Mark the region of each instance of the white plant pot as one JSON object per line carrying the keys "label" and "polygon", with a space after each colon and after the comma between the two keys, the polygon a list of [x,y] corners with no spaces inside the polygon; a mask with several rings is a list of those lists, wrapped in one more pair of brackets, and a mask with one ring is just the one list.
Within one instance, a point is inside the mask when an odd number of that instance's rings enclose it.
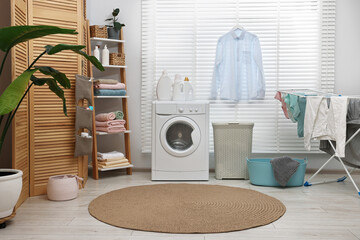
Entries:
{"label": "white plant pot", "polygon": [[[0,169],[0,218],[3,218],[11,215],[20,195],[22,187],[22,177],[23,173],[21,170],[11,169]],[[9,173],[10,174],[5,174],[5,173]]]}

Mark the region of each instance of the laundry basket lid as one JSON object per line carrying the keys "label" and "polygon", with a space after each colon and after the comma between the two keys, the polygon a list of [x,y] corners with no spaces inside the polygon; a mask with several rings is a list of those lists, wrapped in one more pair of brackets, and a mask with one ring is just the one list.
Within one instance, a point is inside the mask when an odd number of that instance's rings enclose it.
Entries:
{"label": "laundry basket lid", "polygon": [[220,126],[240,126],[253,127],[254,125],[254,123],[252,122],[239,122],[234,121],[230,122],[212,122],[213,127]]}

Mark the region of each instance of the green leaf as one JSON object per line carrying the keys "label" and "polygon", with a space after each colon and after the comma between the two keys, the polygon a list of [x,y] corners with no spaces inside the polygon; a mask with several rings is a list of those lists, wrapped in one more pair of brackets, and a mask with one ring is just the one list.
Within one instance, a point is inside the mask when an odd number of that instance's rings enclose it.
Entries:
{"label": "green leaf", "polygon": [[119,22],[115,22],[114,24],[114,28],[118,30],[121,30],[122,27],[126,25],[124,24],[120,24]]}
{"label": "green leaf", "polygon": [[14,46],[19,43],[28,41],[29,40],[49,35],[54,34],[77,34],[76,30],[66,29],[60,28],[52,26],[12,26],[10,27],[0,28],[0,49],[4,52],[8,51]]}
{"label": "green leaf", "polygon": [[46,82],[47,81],[53,79],[51,78],[38,78],[33,75],[32,75],[30,79],[32,81],[33,81],[34,84],[38,86],[43,86]]}
{"label": "green leaf", "polygon": [[112,21],[113,19],[114,18],[109,18],[104,21]]}
{"label": "green leaf", "polygon": [[36,67],[34,68],[41,70],[39,71],[45,75],[51,76],[62,86],[67,89],[71,88],[70,80],[69,80],[65,74],[51,67],[42,66],[40,67]]}
{"label": "green leaf", "polygon": [[63,111],[65,115],[65,116],[69,116],[67,115],[66,100],[64,95],[64,91],[59,87],[54,79],[48,79],[46,82],[46,83],[49,87],[50,90],[55,93],[58,97],[62,99],[63,103]]}
{"label": "green leaf", "polygon": [[81,45],[73,45],[63,44],[59,44],[55,46],[50,45],[46,45],[45,47],[47,54],[52,55],[65,50],[80,50],[86,47],[87,46]]}
{"label": "green leaf", "polygon": [[[97,58],[93,56],[88,56],[84,51],[80,51],[86,46],[80,45],[73,45],[59,44],[54,47],[50,45],[45,46],[46,50],[47,51],[49,55],[51,55],[64,50],[70,50],[85,57],[87,59],[97,68],[102,71],[104,71],[105,70],[102,65],[98,60]],[[68,88],[67,85],[63,85],[56,77],[52,75],[63,87]],[[48,75],[50,74],[45,74]]]}
{"label": "green leaf", "polygon": [[121,9],[117,8],[113,10],[112,14],[113,16],[117,16],[119,14],[120,10]]}
{"label": "green leaf", "polygon": [[25,71],[19,76],[8,86],[0,97],[0,115],[8,114],[10,112],[15,109],[24,94],[31,76],[38,70],[36,69],[32,69],[34,70],[27,70]]}
{"label": "green leaf", "polygon": [[91,62],[95,67],[101,71],[105,71],[104,67],[103,66],[96,57],[87,55],[86,53],[80,50],[79,51],[73,50],[75,52],[83,56]]}

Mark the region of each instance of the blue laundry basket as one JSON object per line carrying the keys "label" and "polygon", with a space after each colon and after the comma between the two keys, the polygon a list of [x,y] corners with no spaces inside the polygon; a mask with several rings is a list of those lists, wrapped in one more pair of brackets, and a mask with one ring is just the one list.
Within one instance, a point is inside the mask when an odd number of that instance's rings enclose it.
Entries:
{"label": "blue laundry basket", "polygon": [[[249,176],[251,184],[265,186],[281,186],[276,180],[274,176],[272,166],[270,162],[271,158],[260,158],[256,159],[247,159],[247,164]],[[293,159],[300,163],[300,164],[297,170],[293,175],[288,182],[286,186],[289,187],[298,186],[302,186],[304,182],[305,173],[308,160],[306,158],[302,159]]]}

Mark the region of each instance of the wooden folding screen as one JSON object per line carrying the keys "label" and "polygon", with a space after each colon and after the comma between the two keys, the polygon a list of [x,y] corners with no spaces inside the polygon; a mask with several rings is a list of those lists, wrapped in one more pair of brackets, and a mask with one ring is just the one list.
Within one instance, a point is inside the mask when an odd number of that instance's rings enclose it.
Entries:
{"label": "wooden folding screen", "polygon": [[[72,88],[65,90],[65,94],[67,101],[68,117],[64,116],[62,108],[62,101],[45,86],[39,87],[35,87],[32,91],[30,97],[30,194],[31,196],[45,194],[47,182],[50,176],[62,174],[76,174],[82,177],[84,173],[83,168],[87,166],[87,161],[82,158],[74,158],[75,128],[75,75],[82,73],[82,60],[80,56],[68,51],[51,56],[45,56],[37,63],[40,65],[47,65],[51,66],[67,75],[71,81]],[[77,30],[78,35],[55,35],[49,36],[32,41],[29,46],[29,60],[35,59],[44,50],[44,46],[48,44],[55,45],[60,43],[71,44],[83,44],[83,13],[81,1],[73,0],[29,0],[29,25],[50,25]]]}
{"label": "wooden folding screen", "polygon": [[[19,108],[16,115],[13,120],[12,127],[12,156],[13,160],[12,167],[23,171],[23,188],[18,202],[18,206],[28,198],[30,190],[29,189],[29,123],[28,116],[29,112],[28,103],[28,96],[26,96]],[[12,81],[23,72],[28,67],[28,43],[21,43],[14,47],[11,52],[12,60]],[[24,0],[13,0],[11,3],[11,25],[27,25],[27,2]]]}
{"label": "wooden folding screen", "polygon": [[[74,158],[75,126],[75,74],[82,74],[88,70],[83,68],[86,66],[82,57],[70,51],[65,51],[52,56],[44,55],[37,63],[37,65],[46,66],[50,66],[64,73],[69,77],[72,87],[65,90],[65,96],[67,101],[68,117],[64,115],[62,107],[62,100],[49,90],[47,86],[33,86],[29,93],[28,108],[28,125],[29,129],[28,138],[28,147],[24,156],[28,156],[29,175],[29,183],[24,181],[24,185],[29,184],[30,196],[46,194],[47,179],[51,176],[63,174],[74,174],[87,179],[87,157]],[[54,45],[61,43],[68,44],[82,44],[85,42],[84,27],[84,2],[76,0],[21,0],[27,3],[27,23],[30,25],[49,25],[72,29],[76,29],[79,35],[53,35],[29,41],[28,57],[30,63],[40,54],[44,51],[44,46],[49,44]],[[14,141],[16,147],[19,141],[15,134],[20,130],[16,124],[14,128],[15,136]],[[13,158],[14,166],[20,161],[20,156],[14,154]],[[17,62],[19,59],[13,57],[13,61]],[[15,12],[15,20],[17,16],[17,12]],[[26,195],[25,190],[22,194]]]}

